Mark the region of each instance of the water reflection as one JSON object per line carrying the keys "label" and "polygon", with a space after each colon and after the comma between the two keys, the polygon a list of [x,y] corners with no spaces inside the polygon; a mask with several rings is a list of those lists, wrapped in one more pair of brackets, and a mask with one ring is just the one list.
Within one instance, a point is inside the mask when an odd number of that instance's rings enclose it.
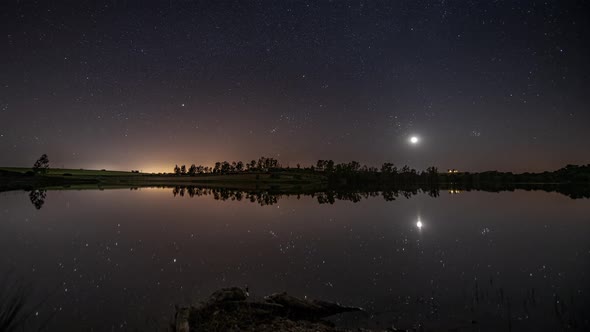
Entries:
{"label": "water reflection", "polygon": [[[431,197],[440,197],[440,190],[446,190],[451,195],[472,191],[498,192],[520,190],[539,190],[549,192],[556,192],[567,196],[573,199],[590,198],[590,187],[555,185],[517,185],[506,187],[450,187],[432,185],[426,186],[415,186],[399,188],[383,188],[379,186],[364,188],[351,188],[347,187],[335,189],[313,190],[292,189],[286,190],[280,188],[263,190],[247,190],[217,187],[193,186],[178,185],[174,186],[159,186],[155,188],[170,188],[174,197],[189,197],[212,196],[215,200],[226,201],[245,201],[258,204],[262,206],[277,204],[281,199],[295,196],[298,200],[303,196],[309,196],[313,198],[320,204],[334,204],[337,200],[357,203],[364,199],[381,197],[386,201],[394,201],[400,198],[408,199],[420,193],[424,193]],[[38,189],[30,191],[29,195],[31,202],[37,209],[41,209],[45,202],[47,190]],[[130,187],[129,190],[137,190],[142,187]],[[99,190],[109,189],[100,187]]]}
{"label": "water reflection", "polygon": [[31,202],[35,207],[38,210],[42,208],[45,202],[46,196],[46,190],[31,190],[29,194],[29,198]]}
{"label": "water reflection", "polygon": [[420,230],[422,229],[423,225],[422,220],[421,222],[420,217],[416,223],[417,228]]}
{"label": "water reflection", "polygon": [[381,197],[386,201],[392,201],[402,198],[408,199],[421,193],[426,194],[431,197],[440,197],[440,189],[447,190],[449,194],[454,195],[470,191],[498,192],[520,190],[539,190],[549,192],[558,192],[574,199],[583,198],[590,198],[590,187],[542,186],[527,186],[492,188],[485,187],[461,188],[442,188],[438,186],[423,186],[392,188],[383,188],[379,187],[358,189],[354,188],[327,189],[318,191],[288,190],[247,190],[193,186],[173,186],[172,191],[173,197],[213,196],[214,200],[248,201],[262,205],[272,205],[278,203],[279,199],[295,196],[299,199],[303,196],[310,196],[316,199],[319,204],[333,204],[339,200],[357,203],[364,199]]}
{"label": "water reflection", "polygon": [[336,190],[301,192],[246,191],[242,190],[222,188],[211,188],[192,186],[176,186],[172,188],[172,193],[174,197],[187,197],[212,196],[215,200],[228,201],[247,201],[258,204],[262,206],[277,204],[280,199],[295,196],[298,200],[303,196],[309,196],[316,199],[317,203],[322,204],[333,204],[339,200],[357,203],[364,199],[373,198],[381,196],[386,201],[393,201],[401,197],[408,199],[413,196],[423,192],[433,197],[437,197],[439,193],[438,189],[425,191],[419,188],[387,190],[383,191],[358,191]]}
{"label": "water reflection", "polygon": [[[43,321],[47,316],[56,315],[47,331],[159,330],[159,324],[165,324],[175,304],[194,303],[220,287],[249,285],[252,294],[261,295],[281,291],[364,307],[371,315],[342,323],[378,326],[431,331],[461,330],[464,326],[480,331],[515,330],[555,331],[569,329],[588,330],[589,264],[590,205],[588,201],[567,199],[563,196],[522,192],[493,195],[464,192],[460,195],[449,195],[446,187],[439,193],[431,188],[412,188],[392,190],[326,190],[320,191],[248,190],[179,186],[151,189],[138,187],[100,192],[92,190],[52,192],[50,209],[34,210],[30,203],[45,207],[46,191],[0,194],[0,267],[13,266],[24,281],[33,283],[37,292],[30,298],[33,305],[48,297],[47,303],[33,319]],[[339,204],[338,199],[358,204]]]}

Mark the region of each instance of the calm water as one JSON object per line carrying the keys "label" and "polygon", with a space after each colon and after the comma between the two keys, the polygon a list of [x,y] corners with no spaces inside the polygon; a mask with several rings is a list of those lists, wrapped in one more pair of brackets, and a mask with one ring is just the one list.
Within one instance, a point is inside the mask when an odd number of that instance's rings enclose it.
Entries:
{"label": "calm water", "polygon": [[408,328],[422,326],[426,329],[545,331],[590,329],[590,199],[574,199],[555,193],[518,191],[501,193],[471,192],[451,195],[444,191],[436,198],[423,194],[387,201],[380,197],[364,199],[359,202],[337,201],[333,204],[318,204],[317,197],[283,197],[273,204],[265,206],[245,200],[217,200],[212,196],[181,196],[170,188],[132,190],[49,191],[41,209],[36,209],[26,192],[0,193],[0,265],[11,280],[19,280],[30,287],[29,306],[41,303],[29,327],[51,318],[48,330],[76,331],[153,330],[166,324],[174,310],[174,304],[185,304],[202,299],[217,288],[248,285],[252,295],[259,296],[283,290],[295,295],[326,299],[366,308],[371,315],[341,318],[340,324],[351,326],[357,321],[370,326]]}

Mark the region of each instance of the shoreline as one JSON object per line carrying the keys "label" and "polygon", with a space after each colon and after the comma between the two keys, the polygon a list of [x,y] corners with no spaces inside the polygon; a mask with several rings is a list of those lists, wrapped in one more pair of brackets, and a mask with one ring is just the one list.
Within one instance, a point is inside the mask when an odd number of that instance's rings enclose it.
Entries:
{"label": "shoreline", "polygon": [[434,191],[447,190],[451,193],[475,190],[496,192],[518,190],[516,189],[555,191],[574,198],[590,197],[590,182],[582,181],[540,181],[539,174],[535,174],[529,181],[522,181],[521,175],[511,175],[511,177],[490,177],[485,173],[448,174],[444,173],[430,174],[398,174],[392,175],[380,172],[329,173],[299,169],[277,169],[266,171],[245,172],[225,174],[214,174],[210,173],[189,175],[131,173],[133,172],[60,169],[50,169],[47,174],[34,174],[29,168],[0,168],[0,191],[26,190],[98,189],[156,187],[196,187],[256,192],[266,192],[272,194],[301,194],[321,192],[370,192],[400,190],[411,190]]}

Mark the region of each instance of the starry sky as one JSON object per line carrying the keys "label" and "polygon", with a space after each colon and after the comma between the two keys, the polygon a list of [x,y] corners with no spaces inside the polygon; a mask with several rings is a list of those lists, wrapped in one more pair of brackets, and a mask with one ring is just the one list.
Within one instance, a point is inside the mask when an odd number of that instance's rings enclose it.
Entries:
{"label": "starry sky", "polygon": [[[377,166],[386,161],[421,169],[431,165],[475,171],[492,169],[520,171],[553,170],[569,163],[590,164],[590,76],[590,27],[587,1],[240,1],[28,1],[4,0],[0,5],[0,166],[30,166],[43,152],[48,154],[53,167],[135,169],[151,172],[168,171],[177,163],[210,165],[218,160],[250,160],[263,155],[278,158],[284,165],[311,164],[318,159],[351,160]],[[421,138],[418,144],[409,144],[411,135]]]}

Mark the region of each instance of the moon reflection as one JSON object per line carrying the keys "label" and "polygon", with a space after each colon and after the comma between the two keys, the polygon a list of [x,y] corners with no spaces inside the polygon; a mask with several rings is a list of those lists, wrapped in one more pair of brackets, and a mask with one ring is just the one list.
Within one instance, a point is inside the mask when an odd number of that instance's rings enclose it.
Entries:
{"label": "moon reflection", "polygon": [[420,230],[422,229],[424,225],[423,224],[421,220],[420,219],[419,217],[416,223],[416,227]]}

